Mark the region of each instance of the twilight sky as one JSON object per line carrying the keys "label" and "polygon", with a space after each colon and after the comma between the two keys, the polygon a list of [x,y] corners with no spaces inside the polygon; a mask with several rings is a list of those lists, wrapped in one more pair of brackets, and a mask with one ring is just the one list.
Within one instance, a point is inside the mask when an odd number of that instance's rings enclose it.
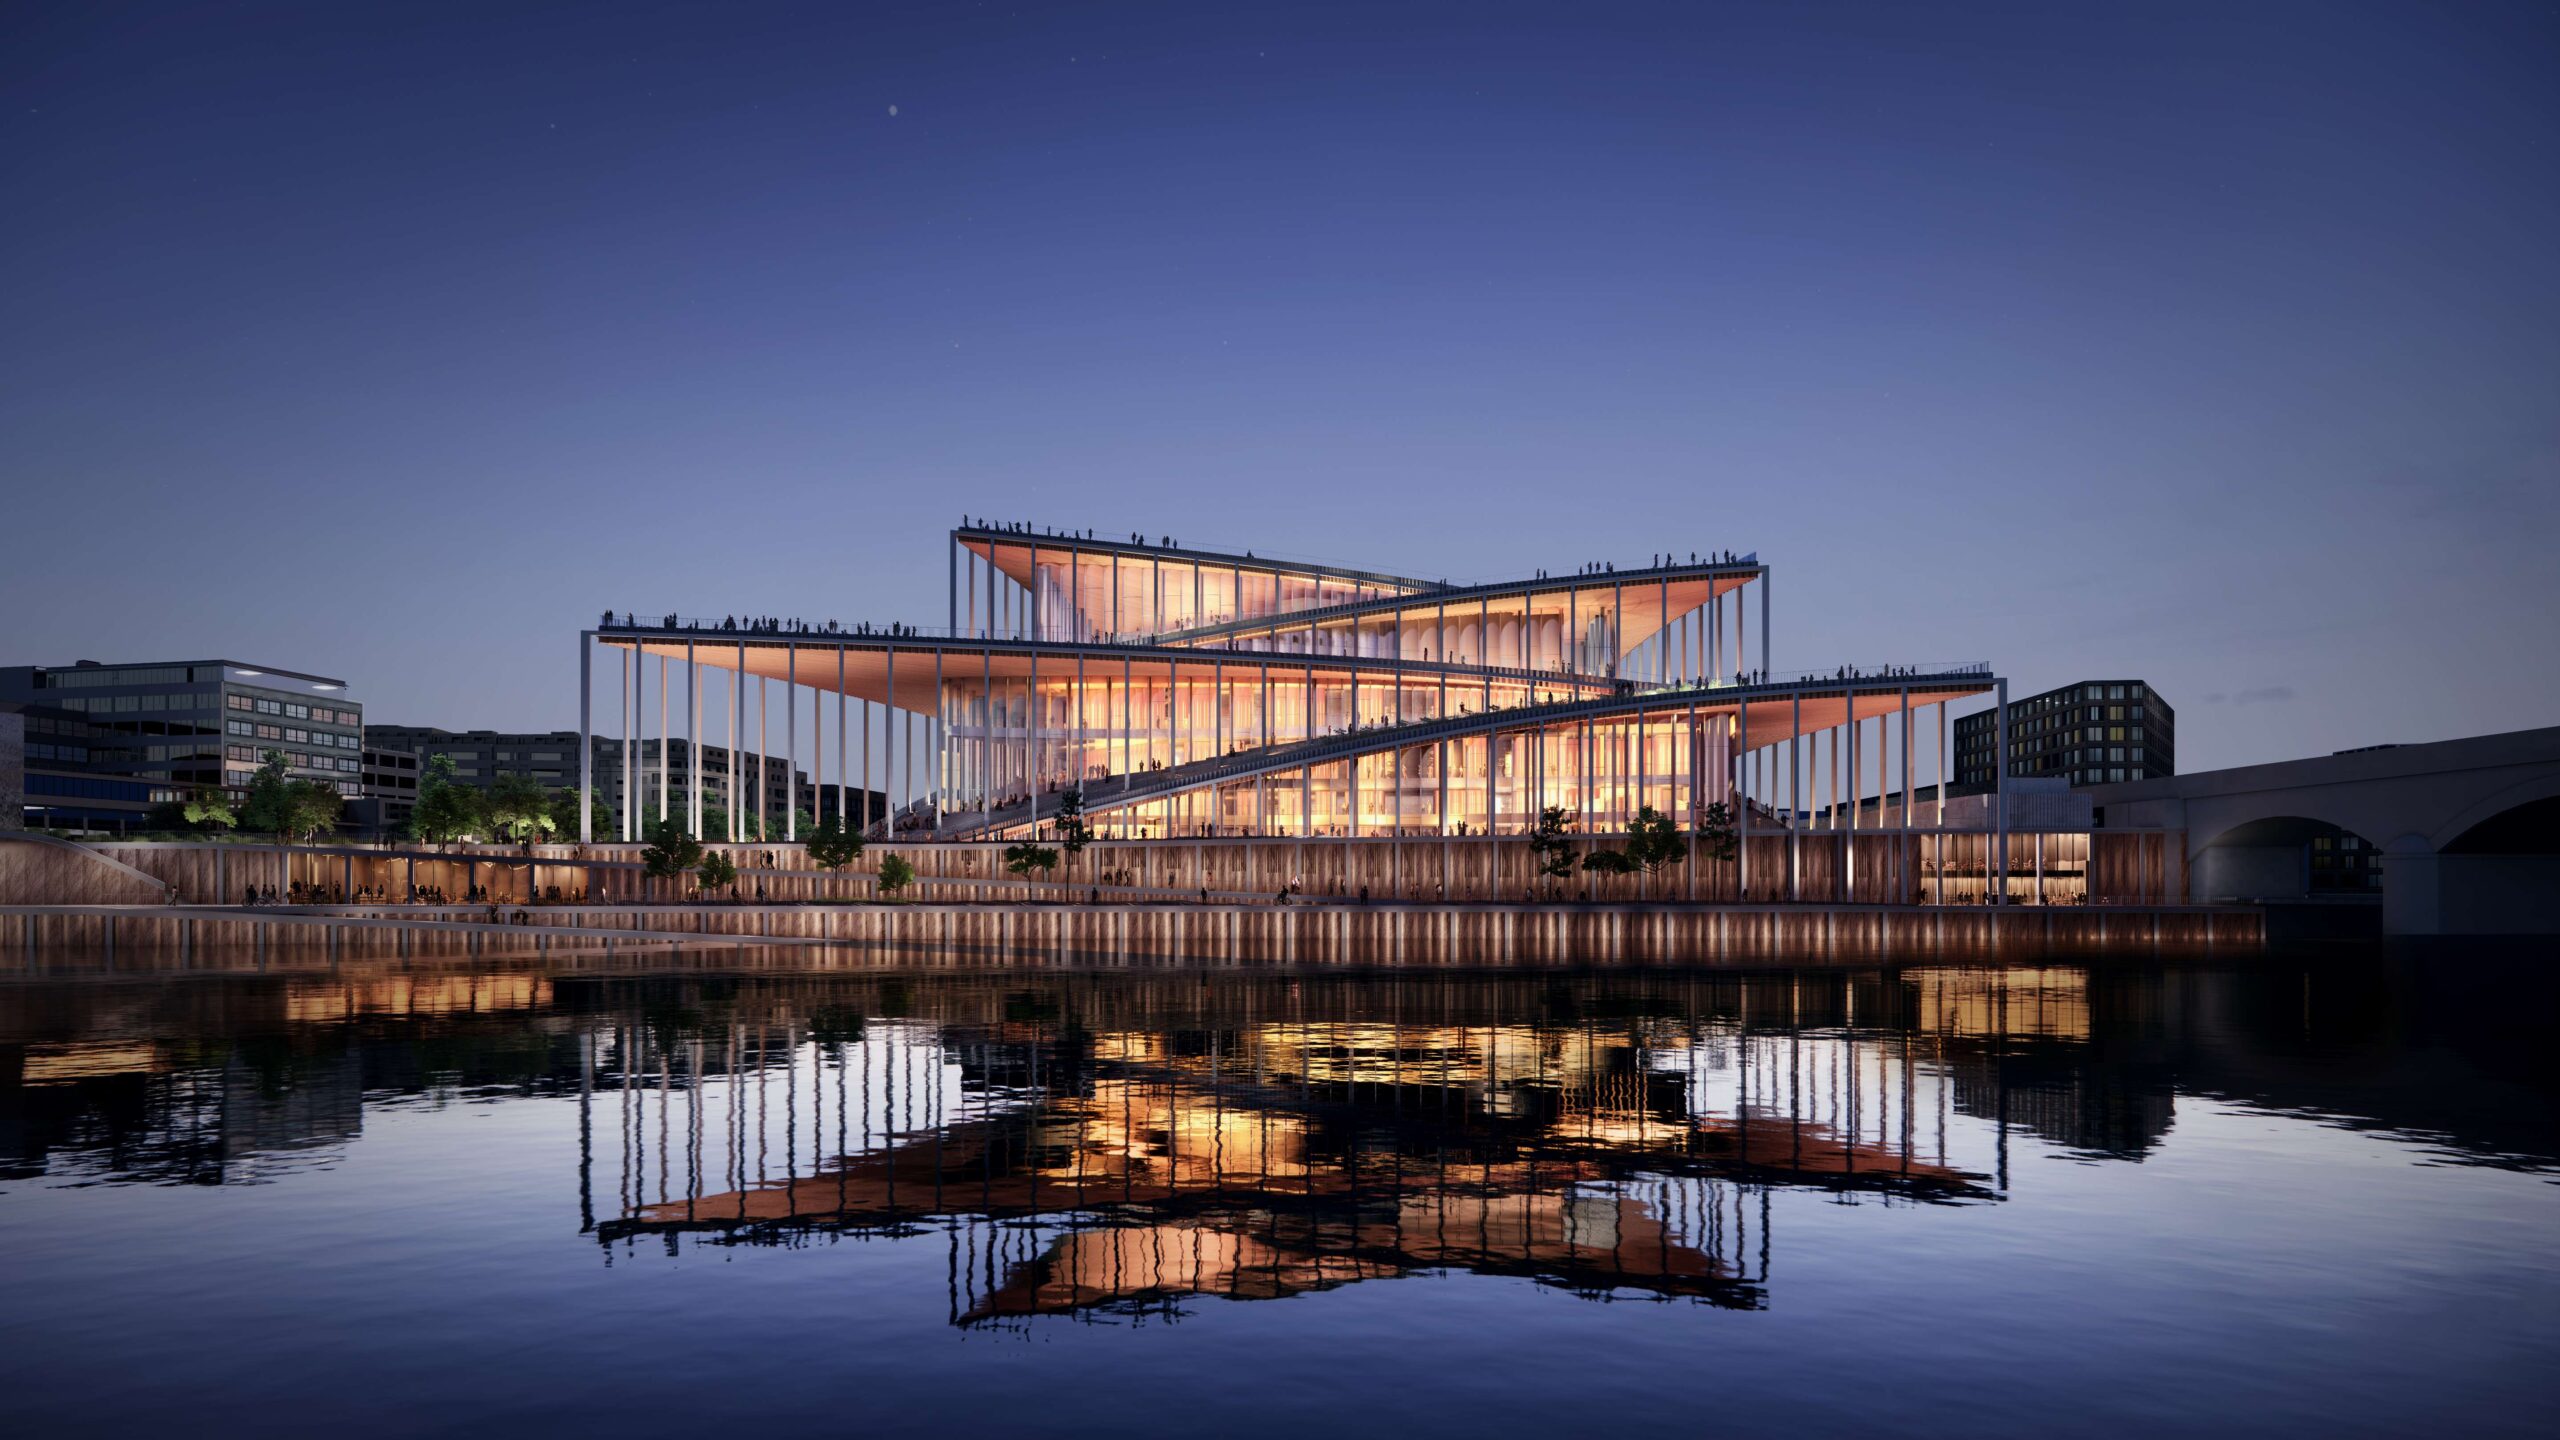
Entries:
{"label": "twilight sky", "polygon": [[1776,563],[1777,667],[1981,658],[2026,691],[2100,675],[2149,678],[2179,710],[2182,770],[2560,722],[2560,14],[2548,5],[2279,3],[2099,6],[593,4],[100,5],[33,1],[0,8],[0,663],[226,657],[347,677],[376,721],[509,728],[575,724],[574,635],[603,608],[941,622],[944,530],[965,512],[1470,579],[1732,546]]}

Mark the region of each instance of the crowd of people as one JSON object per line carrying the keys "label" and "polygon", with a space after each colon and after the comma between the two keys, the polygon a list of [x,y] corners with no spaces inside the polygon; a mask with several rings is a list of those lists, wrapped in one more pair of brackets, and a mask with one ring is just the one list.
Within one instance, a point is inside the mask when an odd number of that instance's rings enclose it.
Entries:
{"label": "crowd of people", "polygon": [[[682,629],[724,633],[805,635],[812,636],[855,636],[916,637],[922,633],[918,627],[895,622],[880,627],[864,621],[848,627],[832,618],[822,623],[793,618],[766,616],[728,616],[716,625],[705,622],[689,624],[675,613],[664,616],[659,628],[671,630]],[[636,617],[630,612],[617,613],[608,610],[602,613],[604,627],[637,628]]]}
{"label": "crowd of people", "polygon": [[[285,887],[251,885],[244,888],[243,905],[252,908],[282,905],[388,905],[397,904],[435,906],[489,903],[493,897],[488,886],[469,885],[459,900],[439,885],[411,885],[402,896],[390,887],[366,885],[349,890],[346,886],[294,881]],[[531,903],[556,905],[588,903],[585,891],[565,896],[560,885],[549,886]]]}
{"label": "crowd of people", "polygon": [[[1054,527],[1034,527],[1027,522],[991,522],[981,517],[963,516],[963,528],[989,532],[1072,540],[1091,540],[1096,537],[1093,529],[1059,531]],[[1155,544],[1160,548],[1173,549],[1180,548],[1178,539],[1161,535]],[[1141,532],[1130,532],[1128,543],[1142,545],[1148,543]]]}

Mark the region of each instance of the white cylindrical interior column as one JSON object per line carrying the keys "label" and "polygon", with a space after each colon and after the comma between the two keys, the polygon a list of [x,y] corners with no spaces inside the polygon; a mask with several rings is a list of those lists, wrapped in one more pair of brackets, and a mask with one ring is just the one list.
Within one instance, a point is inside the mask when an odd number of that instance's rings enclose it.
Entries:
{"label": "white cylindrical interior column", "polygon": [[593,771],[592,726],[592,658],[593,632],[582,631],[579,640],[580,704],[580,781],[579,838],[581,843],[592,843]]}
{"label": "white cylindrical interior column", "polygon": [[797,789],[797,718],[796,643],[786,645],[786,751],[785,784],[790,796],[785,803],[785,842],[796,843]]}

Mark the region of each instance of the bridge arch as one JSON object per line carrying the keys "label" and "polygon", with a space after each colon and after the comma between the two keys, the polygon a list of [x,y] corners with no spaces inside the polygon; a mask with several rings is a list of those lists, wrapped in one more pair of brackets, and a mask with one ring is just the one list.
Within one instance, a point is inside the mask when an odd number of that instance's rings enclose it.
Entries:
{"label": "bridge arch", "polygon": [[2199,900],[2298,900],[2379,896],[2383,890],[2382,854],[2400,837],[2376,837],[2340,820],[2318,815],[2285,813],[2260,816],[2234,823],[2190,847],[2191,893]]}
{"label": "bridge arch", "polygon": [[[2466,848],[2476,853],[2552,853],[2553,825],[2560,825],[2560,773],[2525,778],[2462,809],[2432,835],[2430,848],[2442,853]],[[2527,848],[2507,849],[2506,845],[2522,843]],[[2487,826],[2501,829],[2484,835]]]}

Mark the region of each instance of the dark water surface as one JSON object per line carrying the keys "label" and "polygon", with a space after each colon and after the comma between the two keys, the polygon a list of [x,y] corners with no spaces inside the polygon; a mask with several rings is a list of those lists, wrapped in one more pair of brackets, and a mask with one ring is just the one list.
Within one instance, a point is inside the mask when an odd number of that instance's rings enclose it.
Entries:
{"label": "dark water surface", "polygon": [[716,1434],[783,1424],[787,1433],[1433,1435],[1636,1433],[2553,1433],[2560,1355],[2560,1127],[2555,1121],[2555,967],[2544,957],[2339,955],[2302,961],[1303,974],[1207,967],[1080,973],[737,969],[733,958],[484,960],[275,969],[58,958],[0,977],[0,1410],[11,1433]]}

